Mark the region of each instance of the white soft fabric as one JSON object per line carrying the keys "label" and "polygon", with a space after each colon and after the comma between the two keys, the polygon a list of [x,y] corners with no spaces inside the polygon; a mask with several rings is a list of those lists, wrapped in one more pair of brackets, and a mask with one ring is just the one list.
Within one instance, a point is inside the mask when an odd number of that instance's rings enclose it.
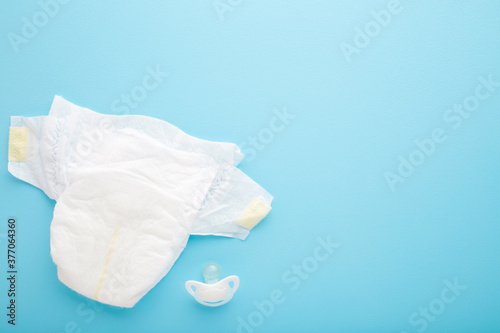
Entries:
{"label": "white soft fabric", "polygon": [[59,279],[70,288],[86,296],[104,303],[124,307],[131,307],[165,276],[185,247],[190,234],[224,236],[245,239],[250,231],[240,221],[253,201],[257,200],[267,207],[258,219],[262,219],[270,208],[273,197],[236,167],[243,156],[235,144],[206,141],[187,135],[176,127],[161,120],[143,116],[117,116],[100,114],[73,104],[56,95],[48,116],[27,118],[11,117],[11,127],[27,128],[26,159],[22,161],[9,160],[9,171],[15,176],[40,188],[51,198],[57,201],[51,226],[51,255],[58,268]]}

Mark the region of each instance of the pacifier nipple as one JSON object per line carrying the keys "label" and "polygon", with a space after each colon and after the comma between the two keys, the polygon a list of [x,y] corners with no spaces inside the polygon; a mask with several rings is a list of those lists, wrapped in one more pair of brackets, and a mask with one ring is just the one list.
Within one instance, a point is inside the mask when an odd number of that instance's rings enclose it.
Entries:
{"label": "pacifier nipple", "polygon": [[214,263],[210,263],[205,266],[203,270],[203,274],[205,281],[205,283],[210,284],[217,283],[220,279],[220,269],[218,265]]}

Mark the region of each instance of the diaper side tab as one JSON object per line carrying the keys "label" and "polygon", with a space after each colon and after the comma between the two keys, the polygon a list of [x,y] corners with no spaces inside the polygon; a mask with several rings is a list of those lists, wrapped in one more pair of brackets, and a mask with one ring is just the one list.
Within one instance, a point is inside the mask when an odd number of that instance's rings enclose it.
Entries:
{"label": "diaper side tab", "polygon": [[58,186],[60,175],[59,165],[60,159],[60,154],[58,148],[58,140],[55,135],[59,120],[46,116],[30,117],[12,116],[9,134],[8,161],[8,170],[14,176],[41,189],[52,199],[56,199],[60,190]]}
{"label": "diaper side tab", "polygon": [[198,213],[197,218],[191,230],[191,235],[212,235],[238,238],[243,240],[249,235],[249,231],[262,221],[268,214],[271,210],[271,203],[274,197],[239,169],[233,166],[226,170],[217,178],[216,185],[211,188],[203,205]]}

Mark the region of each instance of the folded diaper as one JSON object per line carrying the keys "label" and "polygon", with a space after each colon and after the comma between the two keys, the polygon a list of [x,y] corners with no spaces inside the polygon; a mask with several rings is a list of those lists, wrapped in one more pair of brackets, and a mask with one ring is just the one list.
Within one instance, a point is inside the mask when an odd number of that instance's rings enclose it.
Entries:
{"label": "folded diaper", "polygon": [[48,116],[34,117],[12,117],[9,140],[9,171],[15,176],[41,189],[51,198],[57,201],[51,226],[51,255],[58,268],[58,277],[64,284],[83,295],[101,302],[122,307],[131,307],[166,275],[184,248],[190,235],[216,235],[245,239],[251,229],[271,211],[272,196],[236,167],[244,156],[235,144],[206,141],[188,135],[176,127],[161,120],[143,116],[120,116],[100,114],[73,104],[56,95]]}

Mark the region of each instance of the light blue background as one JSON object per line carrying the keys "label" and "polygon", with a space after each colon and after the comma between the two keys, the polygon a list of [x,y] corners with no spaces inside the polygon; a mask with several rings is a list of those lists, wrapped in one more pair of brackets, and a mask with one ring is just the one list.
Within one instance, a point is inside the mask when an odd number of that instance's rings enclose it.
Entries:
{"label": "light blue background", "polygon": [[[500,82],[500,3],[496,1],[401,1],[402,11],[348,62],[340,48],[343,42],[353,45],[356,31],[374,19],[370,13],[388,8],[388,1],[308,1],[220,0],[232,9],[219,17],[212,1],[73,1],[61,6],[54,17],[14,53],[8,33],[22,34],[23,16],[30,20],[42,9],[36,1],[5,1],[0,16],[1,79],[0,126],[4,167],[0,169],[1,207],[0,235],[7,233],[7,217],[18,217],[18,314],[16,328],[6,324],[7,280],[0,283],[1,332],[66,332],[74,324],[77,332],[237,332],[238,318],[254,320],[254,332],[491,332],[500,330],[500,241],[500,181],[499,134],[500,87],[456,130],[442,118],[446,110],[474,93],[480,75]],[[131,112],[167,120],[195,137],[241,144],[270,126],[273,110],[285,108],[296,117],[250,161],[243,161],[240,168],[275,196],[272,213],[252,231],[247,240],[193,236],[171,272],[132,309],[120,309],[89,302],[59,282],[50,255],[49,230],[54,204],[43,192],[11,176],[6,169],[9,115],[35,116],[46,115],[55,94],[101,113],[113,113],[112,103],[141,83],[149,68],[158,66],[170,75]],[[221,308],[206,308],[196,303],[183,287],[187,279],[201,280],[202,266],[212,260],[221,264],[223,275],[238,274],[242,283],[233,300]],[[407,158],[417,148],[414,141],[430,138],[434,128],[442,128],[448,138],[393,192],[384,178],[385,171],[397,172],[399,155]],[[328,237],[342,246],[294,289],[282,276],[295,265],[310,264],[319,237]],[[432,321],[412,325],[408,320],[420,307],[439,306],[445,279],[468,287]],[[271,315],[259,317],[254,302],[267,301],[275,288],[282,291],[286,299]],[[0,238],[0,275],[6,276],[6,238]]]}

